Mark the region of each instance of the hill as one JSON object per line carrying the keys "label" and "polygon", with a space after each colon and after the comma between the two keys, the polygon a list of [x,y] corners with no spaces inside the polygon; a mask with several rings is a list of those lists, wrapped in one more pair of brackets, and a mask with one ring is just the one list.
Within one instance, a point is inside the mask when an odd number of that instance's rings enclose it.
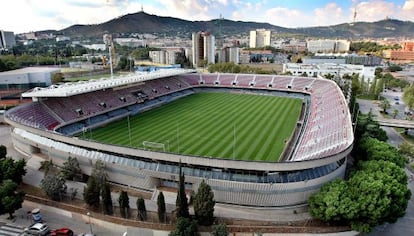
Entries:
{"label": "hill", "polygon": [[376,22],[357,22],[353,25],[348,23],[330,26],[298,28],[286,28],[273,25],[266,23],[235,21],[224,19],[215,19],[208,21],[189,21],[177,18],[152,15],[142,12],[139,12],[122,16],[100,24],[92,25],[74,25],[57,32],[74,38],[86,37],[90,38],[101,37],[105,33],[111,33],[118,36],[133,33],[152,33],[165,35],[190,37],[191,32],[204,31],[208,31],[217,34],[220,30],[226,35],[247,34],[251,30],[262,28],[268,29],[281,34],[298,34],[310,37],[343,38],[349,38],[353,39],[358,38],[409,37],[414,37],[414,23],[409,21],[403,21],[392,19],[388,19]]}

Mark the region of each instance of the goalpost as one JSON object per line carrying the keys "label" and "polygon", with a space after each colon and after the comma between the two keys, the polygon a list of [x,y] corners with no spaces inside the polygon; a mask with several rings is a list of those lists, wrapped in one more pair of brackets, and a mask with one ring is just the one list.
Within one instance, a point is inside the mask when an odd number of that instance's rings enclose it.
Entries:
{"label": "goalpost", "polygon": [[166,152],[164,151],[166,151],[165,146],[165,145],[166,144],[162,143],[147,141],[143,141],[143,143],[142,144],[145,150],[158,151]]}

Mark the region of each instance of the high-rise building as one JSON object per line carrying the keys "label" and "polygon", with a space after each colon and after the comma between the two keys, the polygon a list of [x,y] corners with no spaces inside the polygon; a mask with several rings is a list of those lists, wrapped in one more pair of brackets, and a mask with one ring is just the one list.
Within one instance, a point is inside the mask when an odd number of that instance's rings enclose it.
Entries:
{"label": "high-rise building", "polygon": [[203,66],[203,62],[209,64],[214,64],[215,62],[215,37],[211,34],[208,32],[198,32],[192,34],[192,62],[195,67],[198,67]]}
{"label": "high-rise building", "polygon": [[0,49],[9,49],[13,47],[16,43],[14,33],[12,32],[0,30]]}
{"label": "high-rise building", "polygon": [[184,49],[182,48],[177,48],[173,47],[175,48],[162,48],[162,50],[156,51],[149,51],[149,56],[152,61],[152,62],[160,64],[166,64],[170,65],[178,63],[177,62],[177,58],[183,55],[185,55]]}
{"label": "high-rise building", "polygon": [[271,31],[269,30],[262,29],[258,29],[254,31],[250,31],[250,38],[249,47],[251,48],[255,48],[269,46],[271,45]]}
{"label": "high-rise building", "polygon": [[236,47],[223,47],[219,52],[219,56],[218,58],[219,62],[232,62],[236,64],[239,64],[240,60],[240,48]]}

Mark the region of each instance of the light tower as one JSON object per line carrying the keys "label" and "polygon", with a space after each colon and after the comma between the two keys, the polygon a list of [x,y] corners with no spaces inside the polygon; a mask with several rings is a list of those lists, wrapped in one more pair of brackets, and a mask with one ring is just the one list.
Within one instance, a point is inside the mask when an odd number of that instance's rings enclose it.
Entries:
{"label": "light tower", "polygon": [[109,58],[109,62],[111,78],[113,77],[113,56],[115,53],[114,45],[113,44],[112,35],[110,34],[104,34],[103,39],[105,44],[108,49]]}

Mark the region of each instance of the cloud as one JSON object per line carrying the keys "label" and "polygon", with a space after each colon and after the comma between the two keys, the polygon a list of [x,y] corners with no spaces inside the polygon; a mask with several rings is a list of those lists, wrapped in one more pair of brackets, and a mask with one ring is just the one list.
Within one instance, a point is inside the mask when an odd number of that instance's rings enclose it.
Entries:
{"label": "cloud", "polygon": [[99,1],[99,2],[95,0],[96,1],[92,0],[85,1],[79,0],[68,0],[70,1],[66,1],[67,5],[79,7],[96,8],[98,8],[102,6],[103,1]]}
{"label": "cloud", "polygon": [[302,22],[306,22],[306,18],[309,18],[304,13],[298,10],[280,7],[275,7],[277,8],[273,8],[266,10],[261,21],[264,22],[268,22],[271,24],[279,26],[288,27],[295,27],[301,24],[299,23]]}
{"label": "cloud", "polygon": [[404,20],[407,20],[414,21],[414,0],[406,0],[404,4],[397,18]]}
{"label": "cloud", "polygon": [[411,11],[412,14],[414,14],[414,0],[407,0],[404,4],[402,9],[405,11]]}
{"label": "cloud", "polygon": [[329,3],[322,8],[317,8],[314,10],[314,14],[313,25],[327,25],[332,24],[341,23],[345,22],[349,20],[349,17],[345,15],[345,14],[341,7],[339,6],[335,3]]}
{"label": "cloud", "polygon": [[356,9],[357,13],[356,20],[359,21],[367,21],[369,22],[381,20],[386,18],[387,17],[391,17],[395,16],[398,11],[398,8],[394,3],[390,2],[381,1],[373,0],[375,1],[371,1],[361,2],[356,5]]}
{"label": "cloud", "polygon": [[414,21],[414,0],[403,0],[399,3],[389,0],[354,0],[343,2],[336,0],[325,1],[325,5],[317,5],[322,1],[301,2],[301,6],[296,5],[298,1],[242,0],[114,0],[40,0],[9,0],[7,4],[7,10],[3,10],[0,19],[2,29],[18,32],[24,32],[48,29],[55,29],[59,30],[75,24],[99,24],[123,15],[140,11],[142,5],[146,13],[162,16],[169,16],[187,20],[206,20],[217,19],[220,15],[227,19],[245,21],[267,22],[271,24],[286,27],[300,27],[333,25],[352,21],[354,6],[357,10],[357,21],[377,21],[387,17]]}
{"label": "cloud", "polygon": [[207,5],[207,1],[203,1],[197,0],[198,1],[190,0],[161,0],[159,1],[162,6],[163,10],[156,9],[155,15],[157,12],[161,12],[163,16],[170,16],[177,17],[182,19],[197,20],[209,20],[210,18],[209,13],[209,9],[213,4],[217,4],[216,0],[208,4]]}

